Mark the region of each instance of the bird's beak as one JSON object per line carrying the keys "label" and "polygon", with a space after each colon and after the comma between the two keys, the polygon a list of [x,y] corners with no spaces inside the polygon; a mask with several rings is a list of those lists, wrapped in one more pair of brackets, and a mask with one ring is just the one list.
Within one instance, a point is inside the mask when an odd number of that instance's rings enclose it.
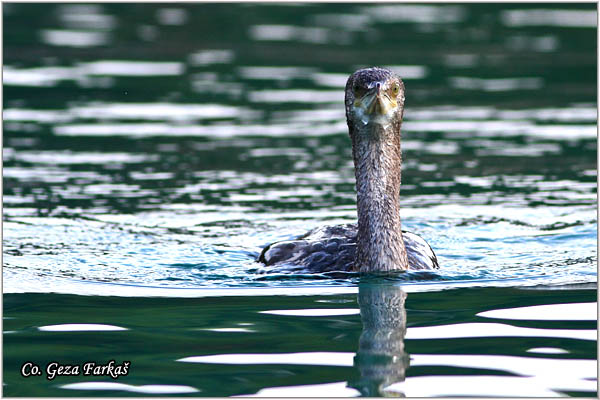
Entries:
{"label": "bird's beak", "polygon": [[362,103],[366,105],[366,113],[372,115],[374,114],[379,115],[387,115],[393,107],[390,99],[387,95],[382,89],[383,84],[380,82],[375,82],[365,95],[364,94]]}

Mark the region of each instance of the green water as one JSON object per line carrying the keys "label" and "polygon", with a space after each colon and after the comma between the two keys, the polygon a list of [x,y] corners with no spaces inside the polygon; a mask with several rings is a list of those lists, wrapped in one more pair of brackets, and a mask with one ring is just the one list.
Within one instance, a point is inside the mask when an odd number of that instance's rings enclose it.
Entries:
{"label": "green water", "polygon": [[[322,396],[597,396],[597,171],[597,34],[595,4],[182,4],[3,4],[3,394],[7,396],[229,396],[233,395]],[[426,238],[437,254],[442,269],[430,274],[405,273],[383,279],[337,274],[290,274],[266,269],[254,260],[266,244],[300,235],[317,226],[356,221],[354,175],[343,107],[344,81],[357,67],[383,65],[398,72],[406,86],[401,203],[403,227]],[[127,376],[107,376],[20,376],[22,365],[109,363],[131,361]]]}
{"label": "green water", "polygon": [[[440,376],[455,377],[480,393],[534,396],[552,395],[545,385],[559,394],[593,395],[594,379],[596,346],[596,321],[561,321],[491,319],[475,315],[490,309],[551,304],[555,302],[582,303],[595,301],[595,293],[589,290],[562,290],[559,297],[553,290],[474,288],[407,294],[404,307],[390,307],[388,317],[406,318],[394,331],[398,336],[390,335],[379,325],[375,340],[378,349],[390,349],[369,357],[369,345],[361,348],[367,362],[354,358],[369,330],[361,322],[356,294],[291,296],[252,296],[210,297],[185,299],[98,297],[47,294],[5,295],[5,314],[20,316],[5,322],[4,376],[6,382],[15,382],[4,394],[14,396],[37,396],[128,395],[125,391],[106,388],[98,392],[62,388],[74,382],[100,381],[136,385],[163,385],[166,394],[180,386],[196,389],[189,395],[218,396],[253,394],[264,388],[344,383],[335,391],[320,389],[323,396],[348,386],[342,393],[346,395],[377,395],[382,382],[392,383],[406,381],[393,391],[412,396],[419,392],[409,384],[413,378],[424,379]],[[57,360],[67,364],[79,364],[91,360],[106,364],[111,359],[132,361],[129,374],[114,381],[110,378],[58,377],[50,381],[43,377],[29,377],[25,383],[18,373],[24,360],[33,360],[41,366]],[[120,326],[129,330],[109,332],[40,332],[36,327],[75,322]],[[462,327],[462,337],[436,337],[432,331],[422,336],[410,334],[424,328],[452,326]],[[491,324],[519,327],[524,337],[507,335],[498,329],[498,337],[486,335],[484,327]],[[538,348],[561,348],[569,353],[552,355],[527,351]],[[275,310],[300,310],[297,316],[263,313]],[[528,375],[533,382],[517,390],[519,376]],[[478,387],[481,378],[496,378],[492,387]],[[287,354],[287,361],[269,361],[269,355]],[[332,311],[357,310],[351,315],[326,315]],[[422,363],[421,358],[436,357],[446,362]],[[286,396],[305,393],[299,388],[281,393]],[[222,362],[201,356],[232,356]],[[402,288],[375,288],[384,299],[385,292]],[[297,353],[304,353],[309,365],[298,361]],[[200,357],[196,362],[177,362],[187,357]],[[371,304],[361,302],[360,312],[364,314]],[[449,388],[437,387],[438,394],[452,393]],[[572,385],[580,379],[583,391]],[[315,310],[325,311],[325,315],[313,316]],[[391,362],[392,356],[400,357],[402,362]],[[525,336],[528,329],[536,333],[531,337]]]}

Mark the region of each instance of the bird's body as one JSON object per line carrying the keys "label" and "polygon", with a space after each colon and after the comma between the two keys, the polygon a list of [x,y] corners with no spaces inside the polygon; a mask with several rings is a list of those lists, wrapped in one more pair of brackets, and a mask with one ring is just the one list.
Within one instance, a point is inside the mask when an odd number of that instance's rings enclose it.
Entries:
{"label": "bird's body", "polygon": [[401,138],[400,131],[404,107],[404,86],[400,78],[387,69],[377,68],[368,68],[357,71],[350,76],[346,85],[345,99],[346,115],[352,146],[356,180],[358,224],[319,228],[296,240],[270,244],[261,254],[258,260],[269,266],[289,267],[293,265],[311,272],[343,271],[384,272],[412,269],[438,269],[437,258],[426,241],[414,234],[401,230],[399,194],[401,178]]}
{"label": "bird's body", "polygon": [[[263,263],[268,266],[275,266],[278,270],[301,271],[312,273],[317,273],[341,271],[354,271],[357,243],[357,224],[346,224],[342,225],[326,226],[317,228],[298,238],[293,240],[277,242],[265,247],[259,257],[259,262]],[[403,238],[408,258],[409,270],[430,270],[438,267],[437,259],[432,249],[423,238],[411,232],[403,231]]]}

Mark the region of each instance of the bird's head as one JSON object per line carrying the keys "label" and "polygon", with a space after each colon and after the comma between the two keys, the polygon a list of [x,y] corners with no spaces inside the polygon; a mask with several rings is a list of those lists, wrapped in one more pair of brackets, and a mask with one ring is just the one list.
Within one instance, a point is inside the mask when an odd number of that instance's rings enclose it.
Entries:
{"label": "bird's head", "polygon": [[354,129],[364,130],[364,128],[378,126],[386,130],[388,126],[399,126],[402,119],[404,104],[404,84],[398,76],[389,70],[375,67],[358,70],[350,76],[347,82],[345,92],[345,99],[346,115],[351,135]]}

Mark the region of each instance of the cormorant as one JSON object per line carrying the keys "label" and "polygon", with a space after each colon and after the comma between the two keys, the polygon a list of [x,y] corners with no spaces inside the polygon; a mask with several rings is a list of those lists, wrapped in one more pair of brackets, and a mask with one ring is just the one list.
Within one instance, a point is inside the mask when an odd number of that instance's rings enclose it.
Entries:
{"label": "cormorant", "polygon": [[426,241],[419,236],[401,229],[399,194],[401,181],[401,135],[400,130],[404,112],[405,89],[402,80],[388,69],[373,67],[358,70],[349,77],[345,90],[345,110],[351,141],[356,180],[358,224],[350,224],[317,228],[296,240],[277,242],[265,247],[259,257],[259,261],[269,266],[295,269],[313,272],[346,271],[375,272],[434,269],[439,268],[436,256]]}

